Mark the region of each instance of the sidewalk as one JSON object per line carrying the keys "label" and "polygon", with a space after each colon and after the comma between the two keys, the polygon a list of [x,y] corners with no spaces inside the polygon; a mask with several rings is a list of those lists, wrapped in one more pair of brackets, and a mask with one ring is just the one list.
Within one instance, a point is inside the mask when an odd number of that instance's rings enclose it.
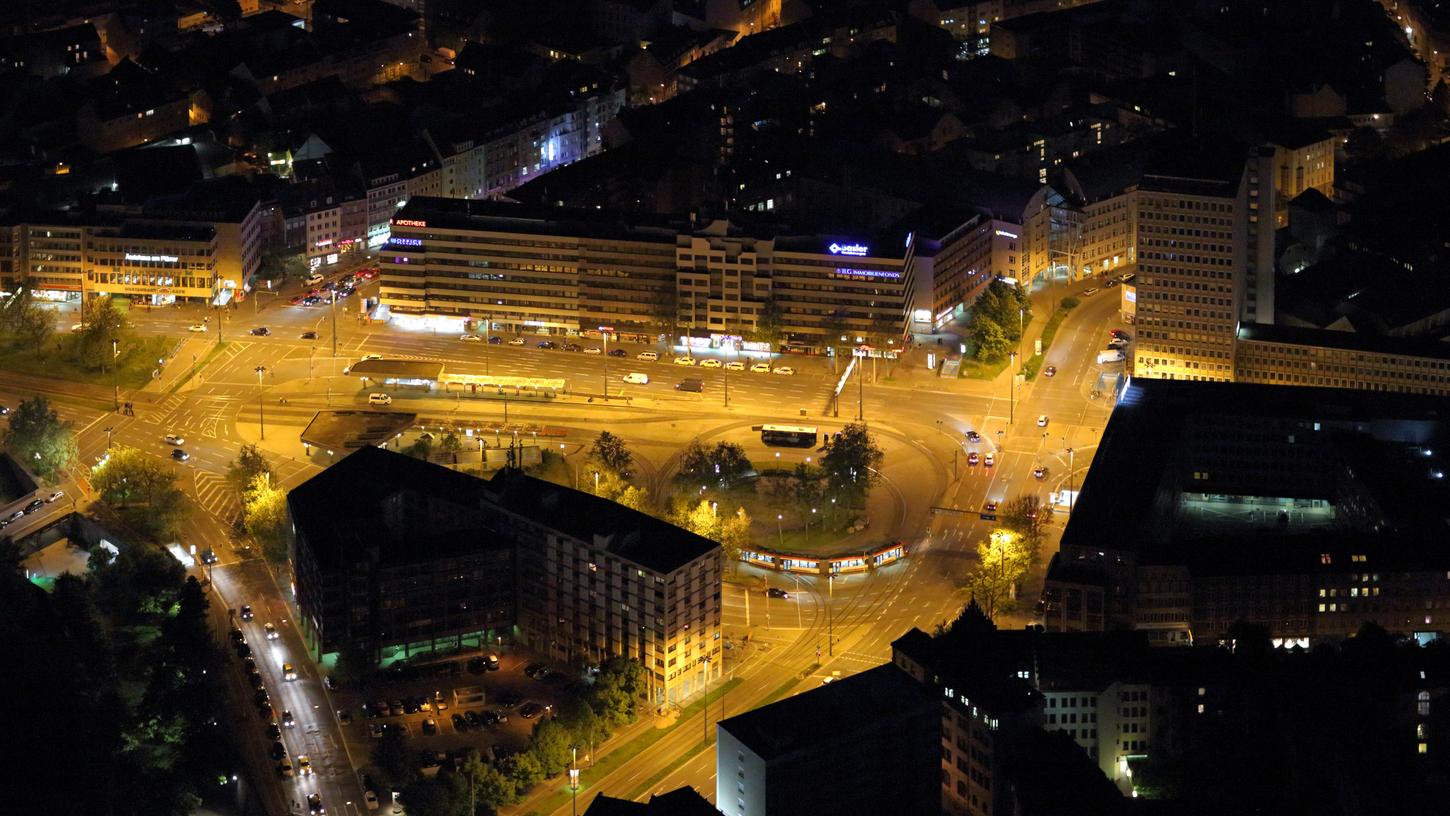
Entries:
{"label": "sidewalk", "polygon": [[191,374],[195,366],[205,359],[216,344],[208,335],[199,333],[187,337],[161,368],[160,376],[149,381],[139,391],[135,392],[137,396],[146,395],[143,399],[153,400],[170,393],[184,379]]}

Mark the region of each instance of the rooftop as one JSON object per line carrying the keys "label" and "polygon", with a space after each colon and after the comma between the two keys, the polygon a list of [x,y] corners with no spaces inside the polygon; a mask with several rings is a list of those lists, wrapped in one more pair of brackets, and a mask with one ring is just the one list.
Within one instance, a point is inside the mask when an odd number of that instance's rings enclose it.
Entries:
{"label": "rooftop", "polygon": [[919,705],[935,703],[935,695],[892,664],[886,664],[721,721],[720,726],[767,762],[797,752],[806,752],[818,746],[839,744],[852,739],[865,728],[879,723],[882,717],[862,718],[862,711],[909,713]]}
{"label": "rooftop", "polygon": [[652,795],[647,802],[638,802],[606,796],[600,793],[589,805],[583,816],[719,816],[719,811],[693,788],[686,786],[663,794]]}
{"label": "rooftop", "polygon": [[[1270,553],[1305,533],[1330,531],[1357,544],[1360,551],[1397,550],[1410,555],[1438,551],[1450,516],[1450,464],[1443,464],[1450,439],[1450,400],[1407,394],[1322,388],[1134,379],[1128,383],[1110,418],[1062,537],[1062,552],[1137,552],[1142,559],[1178,564],[1201,556],[1202,542],[1221,539],[1230,531],[1244,546],[1245,569],[1272,568]],[[1424,548],[1406,546],[1410,541],[1424,541]]]}
{"label": "rooftop", "polygon": [[351,450],[385,443],[414,424],[416,420],[416,414],[391,411],[340,410],[338,411],[318,411],[300,435],[301,441],[305,444],[315,446],[329,452]]}
{"label": "rooftop", "polygon": [[488,483],[490,502],[514,514],[571,536],[581,541],[594,543],[612,555],[657,573],[668,574],[712,553],[720,552],[717,543],[644,513],[627,508],[612,501],[535,478],[517,470],[500,470]]}
{"label": "rooftop", "polygon": [[1264,341],[1280,344],[1331,348],[1380,353],[1405,357],[1415,357],[1450,361],[1450,343],[1409,337],[1387,336],[1282,325],[1241,324],[1238,334],[1238,340]]}

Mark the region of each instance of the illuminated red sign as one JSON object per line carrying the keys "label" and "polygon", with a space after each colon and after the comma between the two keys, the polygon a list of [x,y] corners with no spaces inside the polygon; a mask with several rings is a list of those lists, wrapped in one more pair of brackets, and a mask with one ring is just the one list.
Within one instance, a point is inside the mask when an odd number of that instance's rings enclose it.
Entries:
{"label": "illuminated red sign", "polygon": [[395,219],[392,223],[397,226],[428,227],[427,222],[419,220],[405,219]]}

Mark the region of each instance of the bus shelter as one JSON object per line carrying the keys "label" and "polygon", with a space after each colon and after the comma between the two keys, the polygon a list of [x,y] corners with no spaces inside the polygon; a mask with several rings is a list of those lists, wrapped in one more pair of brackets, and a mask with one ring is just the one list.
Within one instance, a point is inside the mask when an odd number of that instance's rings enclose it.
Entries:
{"label": "bus shelter", "polygon": [[516,394],[528,394],[538,396],[553,397],[565,392],[566,380],[559,378],[544,378],[481,374],[446,373],[442,375],[439,380],[448,392],[460,390],[476,393],[481,389],[511,390]]}

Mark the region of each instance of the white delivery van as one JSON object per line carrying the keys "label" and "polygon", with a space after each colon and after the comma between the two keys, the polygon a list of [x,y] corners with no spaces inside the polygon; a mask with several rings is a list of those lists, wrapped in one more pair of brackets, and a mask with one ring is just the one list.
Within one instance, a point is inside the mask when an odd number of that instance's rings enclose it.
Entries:
{"label": "white delivery van", "polygon": [[1096,360],[1098,364],[1125,362],[1125,355],[1123,351],[1119,350],[1109,350],[1098,353]]}
{"label": "white delivery van", "polygon": [[392,399],[390,395],[383,393],[371,393],[369,396],[369,403],[375,405],[391,405]]}

